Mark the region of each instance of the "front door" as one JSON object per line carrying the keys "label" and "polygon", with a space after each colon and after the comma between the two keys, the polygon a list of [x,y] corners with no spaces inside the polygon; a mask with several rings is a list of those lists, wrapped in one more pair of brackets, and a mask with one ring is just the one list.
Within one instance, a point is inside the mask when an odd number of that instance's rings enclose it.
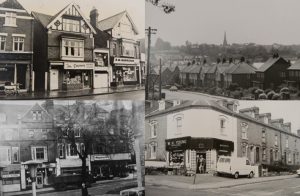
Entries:
{"label": "front door", "polygon": [[43,173],[37,173],[36,182],[36,184],[37,188],[43,188]]}
{"label": "front door", "polygon": [[59,88],[59,84],[58,86],[59,80],[59,71],[56,69],[51,69],[50,72],[50,90],[58,90]]}

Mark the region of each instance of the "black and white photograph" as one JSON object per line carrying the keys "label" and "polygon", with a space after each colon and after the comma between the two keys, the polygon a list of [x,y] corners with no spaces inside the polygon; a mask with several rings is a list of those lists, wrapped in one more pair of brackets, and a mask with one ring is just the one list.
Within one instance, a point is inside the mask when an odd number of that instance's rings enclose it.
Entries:
{"label": "black and white photograph", "polygon": [[76,101],[66,100],[59,101],[47,100],[45,101],[1,101],[0,106],[0,165],[1,175],[0,184],[1,196],[24,195],[52,195],[62,196],[115,195],[144,195],[144,128],[144,101]]}
{"label": "black and white photograph", "polygon": [[217,100],[199,99],[197,100],[165,100],[146,102],[145,133],[145,169],[146,191],[147,196],[164,195],[180,196],[185,195],[193,196],[200,195],[220,195],[225,196],[232,195],[255,196],[266,195],[300,195],[300,169],[300,133],[299,110],[293,109],[300,107],[300,102],[277,101],[275,106],[274,102],[258,101]]}
{"label": "black and white photograph", "polygon": [[300,49],[298,18],[300,17],[298,9],[300,1],[294,0],[283,1],[279,0],[194,0],[187,1],[175,0],[169,0],[161,1],[149,0],[146,4],[146,31],[147,52],[149,68],[147,72],[149,81],[146,87],[146,99],[150,100],[163,98],[170,99],[194,99],[213,96],[218,96],[244,100],[299,100],[300,63],[299,59]]}
{"label": "black and white photograph", "polygon": [[38,1],[32,0],[0,0],[0,99],[70,99],[78,97],[85,99],[129,99],[144,100],[145,65],[144,42],[145,2],[138,0],[91,0],[87,1],[79,0],[74,1],[68,0],[61,1],[57,0],[42,0]]}

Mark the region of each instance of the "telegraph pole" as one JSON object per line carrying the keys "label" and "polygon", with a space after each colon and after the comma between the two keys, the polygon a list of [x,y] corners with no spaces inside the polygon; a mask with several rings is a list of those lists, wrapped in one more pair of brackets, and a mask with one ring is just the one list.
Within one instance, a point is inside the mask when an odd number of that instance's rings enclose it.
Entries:
{"label": "telegraph pole", "polygon": [[161,76],[162,72],[162,65],[161,60],[160,58],[160,63],[159,78],[159,100],[161,100],[162,96],[162,74]]}
{"label": "telegraph pole", "polygon": [[154,29],[149,26],[148,29],[146,29],[148,39],[148,43],[147,60],[147,75],[145,85],[145,95],[146,100],[149,100],[149,93],[150,87],[149,83],[150,83],[149,79],[150,73],[150,56],[151,40],[151,36],[152,34],[156,34],[157,29]]}

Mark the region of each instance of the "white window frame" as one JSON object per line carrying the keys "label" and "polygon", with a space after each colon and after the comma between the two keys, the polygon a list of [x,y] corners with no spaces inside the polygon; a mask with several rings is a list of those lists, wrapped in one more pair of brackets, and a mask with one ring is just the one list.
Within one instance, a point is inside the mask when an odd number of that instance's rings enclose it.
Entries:
{"label": "white window frame", "polygon": [[150,159],[156,159],[157,155],[157,147],[156,143],[152,143],[151,145],[150,143]]}
{"label": "white window frame", "polygon": [[[61,41],[61,56],[62,60],[84,60],[84,40],[80,39],[63,38]],[[72,54],[73,52],[73,56]]]}
{"label": "white window frame", "polygon": [[248,124],[243,122],[242,124],[241,122],[241,129],[242,129],[241,133],[241,137],[242,139],[246,139],[247,141],[248,137],[248,129],[249,125]]}
{"label": "white window frame", "polygon": [[[21,36],[13,36],[13,51],[22,52],[24,51],[25,43],[25,37]],[[15,44],[17,44],[17,49],[15,49]],[[20,47],[22,43],[22,48],[20,51]]]}
{"label": "white window frame", "polygon": [[278,135],[275,135],[274,143],[276,147],[278,144]]}
{"label": "white window frame", "polygon": [[[45,161],[49,160],[48,159],[47,151],[47,147],[45,146],[32,146],[31,148],[32,160]],[[38,148],[43,148],[44,158],[42,159],[38,159],[37,157],[36,150]]]}
{"label": "white window frame", "polygon": [[64,158],[65,156],[65,148],[64,150],[65,144],[61,143],[59,144],[58,145],[58,154],[59,158]]}
{"label": "white window frame", "polygon": [[6,160],[1,160],[0,158],[0,163],[11,163],[11,147],[9,146],[0,146],[0,150],[3,151],[4,154],[6,154]]}
{"label": "white window frame", "polygon": [[[71,144],[66,144],[67,148],[65,149],[67,150],[66,157],[72,157],[70,158],[74,157],[72,158],[78,158],[79,156],[76,152],[75,155],[71,155]],[[76,147],[78,151],[79,152],[80,152],[79,145],[80,147],[79,143],[76,143]]]}
{"label": "white window frame", "polygon": [[[6,37],[8,36],[0,35],[0,51],[5,51],[6,49]],[[2,45],[4,43],[3,47],[2,49]]]}
{"label": "white window frame", "polygon": [[287,136],[286,139],[286,143],[285,147],[288,148],[289,148],[289,141]]}
{"label": "white window frame", "polygon": [[16,21],[17,19],[17,14],[14,12],[6,12],[5,15],[5,21],[4,26],[15,27],[17,27]]}
{"label": "white window frame", "polygon": [[62,21],[63,25],[63,29],[64,31],[75,32],[80,33],[81,28],[80,21],[78,20],[69,19],[63,18]]}
{"label": "white window frame", "polygon": [[[11,152],[12,159],[11,157],[12,164],[13,163],[18,163],[20,159],[19,148],[20,147],[13,146]],[[16,149],[17,156],[17,160],[14,159],[14,149]]]}
{"label": "white window frame", "polygon": [[150,132],[151,138],[156,138],[157,136],[158,122],[156,121],[152,121],[150,124]]}

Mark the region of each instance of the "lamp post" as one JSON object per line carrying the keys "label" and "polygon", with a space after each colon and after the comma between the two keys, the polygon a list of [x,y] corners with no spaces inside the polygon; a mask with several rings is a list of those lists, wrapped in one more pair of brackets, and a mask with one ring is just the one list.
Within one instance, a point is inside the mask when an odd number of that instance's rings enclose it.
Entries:
{"label": "lamp post", "polygon": [[32,180],[32,195],[35,196],[36,196],[36,177],[37,169],[38,165],[42,164],[42,162],[35,161],[33,160],[29,160],[31,161],[27,161],[21,164],[27,165],[29,170],[30,170],[30,176]]}
{"label": "lamp post", "polygon": [[2,179],[2,172],[5,167],[6,166],[0,165],[0,196],[3,196],[3,187],[2,184],[3,186]]}

